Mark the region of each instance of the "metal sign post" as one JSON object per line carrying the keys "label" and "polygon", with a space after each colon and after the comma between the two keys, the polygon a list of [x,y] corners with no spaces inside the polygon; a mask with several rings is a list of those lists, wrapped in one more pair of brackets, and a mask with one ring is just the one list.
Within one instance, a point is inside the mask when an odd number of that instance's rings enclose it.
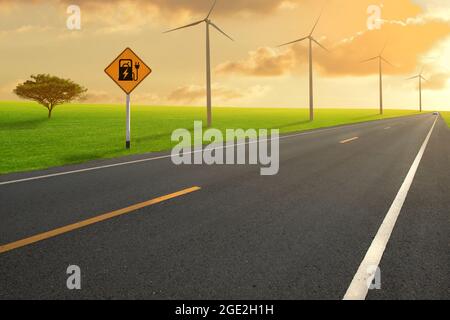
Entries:
{"label": "metal sign post", "polygon": [[131,93],[152,71],[130,48],[126,48],[105,70],[109,77],[126,93],[126,149],[131,149]]}
{"label": "metal sign post", "polygon": [[130,94],[127,94],[126,97],[126,149],[130,149],[131,147],[131,107]]}

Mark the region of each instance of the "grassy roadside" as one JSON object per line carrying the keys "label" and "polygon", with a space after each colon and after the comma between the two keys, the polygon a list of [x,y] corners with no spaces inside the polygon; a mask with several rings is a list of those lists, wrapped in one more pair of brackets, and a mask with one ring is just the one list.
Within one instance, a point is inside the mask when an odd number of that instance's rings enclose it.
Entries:
{"label": "grassy roadside", "polygon": [[441,112],[441,114],[444,119],[450,128],[450,112]]}
{"label": "grassy roadside", "polygon": [[[90,160],[104,158],[112,158],[127,155],[168,150],[175,145],[170,138],[173,130],[180,128],[192,129],[195,120],[205,120],[205,108],[183,107],[156,107],[134,106],[132,110],[132,151],[124,151],[125,113],[125,106],[111,105],[89,105],[73,104],[58,107],[49,121],[44,108],[33,103],[23,102],[0,102],[0,174],[40,169],[68,164],[81,163]],[[214,108],[215,127],[221,130],[237,128],[248,129],[280,129],[281,133],[306,130],[415,114],[418,112],[403,110],[387,110],[384,116],[378,115],[376,110],[334,109],[318,109],[315,122],[308,122],[308,111],[304,109],[264,109]]]}

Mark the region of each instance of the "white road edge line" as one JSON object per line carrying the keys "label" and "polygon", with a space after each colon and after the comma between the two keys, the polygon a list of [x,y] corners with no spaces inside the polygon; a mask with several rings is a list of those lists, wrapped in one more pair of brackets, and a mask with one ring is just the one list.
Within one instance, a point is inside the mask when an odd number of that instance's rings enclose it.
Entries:
{"label": "white road edge line", "polygon": [[360,139],[358,138],[360,137],[354,137],[352,138],[340,141],[340,144],[346,144],[350,142],[352,142]]}
{"label": "white road edge line", "polygon": [[[122,166],[142,163],[159,160],[170,158],[173,156],[171,155],[163,155],[165,156],[154,157],[131,161],[117,163],[115,164],[99,166],[88,168],[69,171],[61,172],[33,177],[14,180],[8,181],[0,182],[0,186],[19,183],[32,181],[67,175],[99,170],[104,169],[117,167]],[[370,121],[372,122],[359,123],[331,128],[320,129],[311,131],[288,135],[278,137],[281,140],[302,136],[348,128],[366,125],[369,124],[379,124],[378,121]],[[243,143],[237,143],[233,145],[227,145],[223,147],[225,149],[238,146],[250,144],[257,143],[257,141],[251,141]],[[205,151],[209,151],[209,149],[205,149],[185,153],[188,154],[193,154]],[[393,121],[400,120],[397,118],[393,118],[389,119],[383,119],[381,120]],[[274,139],[266,139],[261,142],[271,141]]]}
{"label": "white road edge line", "polygon": [[375,276],[375,270],[378,268],[385,250],[394,228],[418,169],[438,119],[436,118],[426,138],[407,175],[399,191],[386,216],[365,256],[354,277],[345,295],[343,300],[365,300],[368,293],[369,287]]}

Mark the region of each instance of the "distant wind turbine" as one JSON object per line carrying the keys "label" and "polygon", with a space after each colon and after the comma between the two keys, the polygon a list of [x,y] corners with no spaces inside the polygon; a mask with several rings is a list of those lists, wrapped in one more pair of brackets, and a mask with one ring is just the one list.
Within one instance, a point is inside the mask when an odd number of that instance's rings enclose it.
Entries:
{"label": "distant wind turbine", "polygon": [[305,40],[309,40],[309,93],[310,115],[310,121],[314,121],[314,98],[313,77],[313,52],[312,48],[313,42],[315,43],[323,49],[329,52],[329,50],[322,45],[315,39],[313,38],[313,34],[321,18],[322,12],[318,18],[311,31],[309,35],[300,39],[280,45],[280,47],[296,43],[301,42]]}
{"label": "distant wind turbine", "polygon": [[206,25],[206,71],[207,93],[207,123],[208,127],[212,127],[212,109],[211,86],[211,66],[210,43],[210,34],[209,27],[211,26],[218,30],[222,34],[231,40],[234,41],[232,38],[223,31],[209,19],[216,5],[217,0],[215,0],[208,14],[205,19],[196,22],[177,28],[163,32],[167,33],[182,29],[191,27],[195,26],[204,22]]}
{"label": "distant wind turbine", "polygon": [[383,70],[382,66],[383,62],[384,62],[392,66],[393,66],[390,62],[386,60],[383,56],[384,50],[385,52],[386,44],[378,56],[362,61],[361,63],[364,63],[378,59],[379,65],[379,80],[380,106],[380,112],[381,116],[384,112],[383,105]]}
{"label": "distant wind turbine", "polygon": [[417,79],[415,78],[419,79],[419,100],[420,112],[422,112],[422,80],[427,81],[427,79],[426,79],[422,76],[423,72],[423,67],[419,75],[417,75],[407,79],[408,80]]}

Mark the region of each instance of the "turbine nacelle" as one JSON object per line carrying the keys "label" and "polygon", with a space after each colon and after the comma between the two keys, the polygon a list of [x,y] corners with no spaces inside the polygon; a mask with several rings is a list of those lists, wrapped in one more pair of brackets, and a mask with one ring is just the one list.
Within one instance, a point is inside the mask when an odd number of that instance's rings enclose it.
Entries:
{"label": "turbine nacelle", "polygon": [[405,80],[419,79],[419,78],[425,81],[426,81],[428,80],[421,75],[417,75],[412,77],[411,77]]}
{"label": "turbine nacelle", "polygon": [[214,24],[210,18],[211,15],[217,3],[217,0],[215,0],[207,16],[202,20],[197,21],[184,26],[183,26],[176,28],[163,32],[164,33],[168,33],[179,30],[191,27],[198,25],[202,23],[206,23],[208,26],[212,26],[213,27],[222,34],[231,40],[234,41],[234,39],[232,38],[222,30],[216,25]]}
{"label": "turbine nacelle", "polygon": [[323,49],[328,52],[329,52],[329,50],[317,41],[313,36],[314,31],[315,31],[318,24],[322,16],[323,12],[323,9],[311,30],[311,31],[309,35],[305,37],[280,45],[277,47],[282,47],[288,45],[304,41],[304,40],[308,40],[315,43]]}
{"label": "turbine nacelle", "polygon": [[304,41],[305,40],[310,40],[310,41],[315,43],[323,49],[329,52],[330,51],[326,48],[316,40],[313,36],[314,31],[315,31],[318,24],[322,16],[323,10],[322,10],[311,31],[309,35],[305,37],[280,45],[277,47],[282,47],[288,45]]}
{"label": "turbine nacelle", "polygon": [[380,55],[366,60],[361,61],[361,63],[364,63],[369,62],[374,60],[378,60],[377,59],[381,62],[384,62],[389,65],[393,67],[396,67],[382,56]]}
{"label": "turbine nacelle", "polygon": [[288,45],[301,42],[305,40],[310,40],[310,41],[315,43],[320,47],[326,51],[329,52],[331,51],[321,44],[321,43],[311,36],[309,36],[296,40],[277,46],[280,47],[286,46]]}
{"label": "turbine nacelle", "polygon": [[380,63],[384,62],[389,65],[393,67],[396,67],[386,59],[383,57],[383,53],[384,53],[387,46],[387,42],[386,42],[381,50],[379,55],[369,59],[361,61],[361,63],[364,63],[372,61],[378,59]]}
{"label": "turbine nacelle", "polygon": [[418,75],[411,77],[405,80],[420,79],[425,81],[429,81],[427,79],[423,77],[423,74],[424,68],[422,68],[420,73]]}

